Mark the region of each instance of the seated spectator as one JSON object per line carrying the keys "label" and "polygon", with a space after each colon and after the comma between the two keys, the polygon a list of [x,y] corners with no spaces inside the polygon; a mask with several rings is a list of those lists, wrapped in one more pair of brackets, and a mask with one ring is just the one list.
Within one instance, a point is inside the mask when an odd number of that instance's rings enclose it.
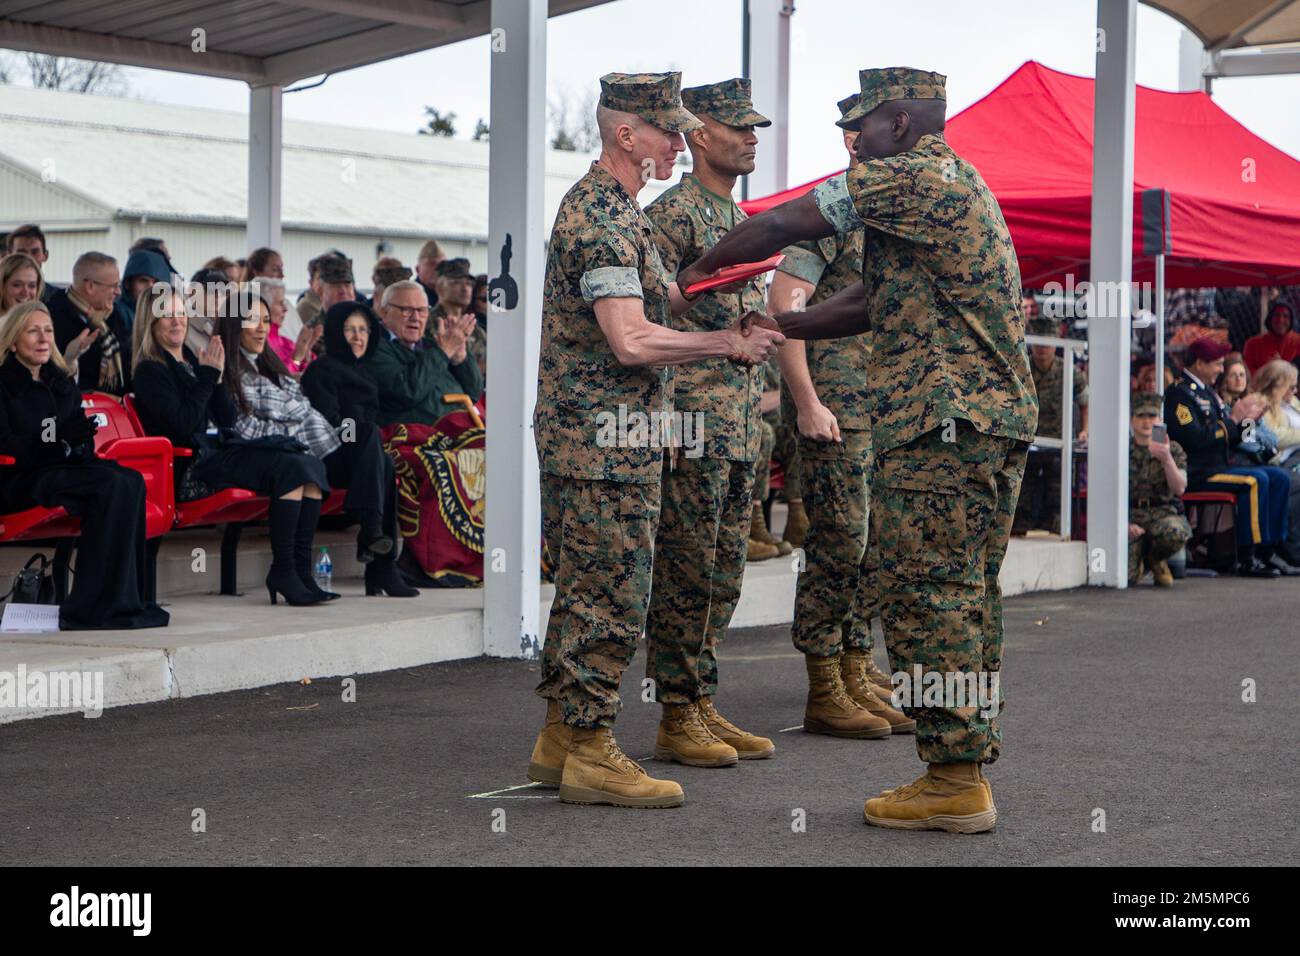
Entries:
{"label": "seated spectator", "polygon": [[1246,343],[1243,353],[1244,363],[1252,375],[1274,358],[1292,363],[1300,354],[1300,333],[1293,330],[1294,317],[1290,305],[1284,302],[1275,302],[1271,307],[1268,315],[1266,331],[1249,339]]}
{"label": "seated spectator", "polygon": [[1152,436],[1152,430],[1160,415],[1161,399],[1153,393],[1140,393],[1133,396],[1131,402],[1131,436],[1129,454],[1129,538],[1128,583],[1135,586],[1146,569],[1151,569],[1156,586],[1171,587],[1175,579],[1166,561],[1181,549],[1192,533],[1186,518],[1177,512],[1176,499],[1185,492],[1187,481],[1187,455],[1181,447],[1173,441],[1156,442]]}
{"label": "seated spectator", "polygon": [[[6,254],[22,254],[31,258],[42,275],[48,258],[45,235],[38,224],[24,224],[8,233],[5,239],[4,248]],[[40,297],[44,302],[58,287],[45,283]]]}
{"label": "seated spectator", "polygon": [[1252,382],[1252,390],[1259,395],[1265,407],[1260,423],[1272,430],[1277,440],[1278,455],[1271,463],[1285,469],[1290,477],[1290,497],[1288,509],[1288,531],[1285,543],[1278,548],[1278,554],[1289,564],[1300,567],[1300,402],[1297,398],[1297,367],[1276,358],[1262,367],[1255,375]]}
{"label": "seated spectator", "polygon": [[475,277],[470,309],[475,314],[477,321],[476,331],[470,342],[470,351],[479,367],[485,382],[486,380],[486,347],[488,304],[488,289],[489,281],[486,274],[480,274]]}
{"label": "seated spectator", "polygon": [[386,287],[396,282],[410,279],[413,273],[411,269],[402,265],[396,257],[386,256],[377,260],[372,275],[373,293],[368,303],[374,311],[379,309],[381,305],[383,292]]}
{"label": "seated spectator", "polygon": [[444,259],[437,268],[437,280],[435,284],[438,304],[431,308],[429,326],[426,331],[425,345],[432,343],[432,332],[438,327],[440,320],[450,318],[459,319],[467,315],[474,315],[475,323],[471,330],[471,337],[478,332],[477,316],[472,309],[474,278],[467,259],[463,258]]}
{"label": "seated spectator", "polygon": [[268,301],[271,311],[271,332],[268,338],[268,344],[293,375],[300,375],[314,357],[313,351],[322,336],[321,324],[303,325],[295,339],[291,340],[282,334],[281,328],[288,311],[288,304],[283,280],[265,279],[256,280],[256,286]]}
{"label": "seated spectator", "polygon": [[1238,569],[1247,576],[1272,578],[1299,571],[1279,556],[1276,548],[1287,540],[1289,477],[1284,470],[1252,460],[1239,449],[1252,427],[1247,426],[1263,412],[1263,401],[1245,394],[1230,409],[1210,385],[1222,375],[1227,344],[1203,337],[1189,347],[1189,362],[1165,396],[1164,415],[1170,438],[1183,447],[1188,456],[1190,491],[1224,491],[1236,495],[1236,526],[1238,545]]}
{"label": "seated spectator", "polygon": [[176,446],[195,450],[195,457],[175,459],[177,500],[195,500],[227,488],[246,488],[270,498],[269,523],[274,561],[266,584],[273,597],[279,592],[293,605],[313,604],[336,596],[317,587],[312,572],[312,549],[323,489],[327,489],[326,468],[315,455],[274,443],[241,440],[233,432],[238,415],[230,392],[219,383],[226,366],[225,343],[220,335],[211,336],[197,356],[186,344],[188,323],[186,304],[179,291],[154,286],[139,300],[135,338],[135,403],[142,424],[147,433],[166,437]]}
{"label": "seated spectator", "polygon": [[237,286],[229,281],[225,272],[213,269],[200,269],[192,277],[186,292],[186,302],[189,319],[185,344],[192,351],[199,355],[205,350],[209,340],[214,333],[217,319],[223,314],[227,302],[237,291]]}
{"label": "seated spectator", "polygon": [[39,264],[25,253],[13,253],[0,260],[0,316],[17,305],[34,300],[44,300],[44,284]]}
{"label": "seated spectator", "polygon": [[77,379],[82,390],[97,390],[120,396],[131,391],[131,364],[129,331],[114,307],[120,284],[118,265],[113,257],[97,252],[86,252],[74,262],[72,286],[51,295],[48,304],[58,345],[65,355],[75,357],[78,365]]}
{"label": "seated spectator", "polygon": [[1144,359],[1138,363],[1134,384],[1136,393],[1156,393],[1156,366],[1154,360]]}
{"label": "seated spectator", "polygon": [[58,611],[61,630],[138,628],[166,626],[169,614],[146,600],[146,484],[139,473],[95,456],[96,424],[82,411],[80,391],[70,377],[56,346],[53,322],[45,305],[36,299],[17,306],[9,315],[0,333],[0,453],[14,457],[16,465],[0,468],[0,506],[8,513],[38,506],[63,509],[81,518],[72,588]]}
{"label": "seated spectator", "polygon": [[154,283],[172,284],[174,275],[166,258],[157,251],[143,249],[130,253],[122,277],[122,293],[115,302],[115,308],[122,317],[123,324],[129,333],[133,327],[137,304],[141,295]]}
{"label": "seated spectator", "polygon": [[[396,542],[383,530],[393,525],[384,512],[389,495],[385,482],[391,479],[377,429],[356,427],[353,440],[343,441],[328,420],[312,407],[296,380],[266,343],[270,328],[269,305],[264,299],[253,298],[243,317],[225,316],[218,322],[226,352],[224,382],[233,399],[238,413],[234,429],[241,438],[260,442],[281,435],[307,446],[325,465],[328,482],[347,489],[343,508],[361,522],[357,542],[357,559],[365,564],[392,551]],[[303,509],[313,509],[313,519],[319,512],[320,502],[304,500]]]}
{"label": "seated spectator", "polygon": [[238,283],[242,281],[245,269],[235,262],[223,256],[216,256],[204,263],[202,268],[206,269],[217,270],[224,272],[229,282]]}
{"label": "seated spectator", "polygon": [[1214,383],[1215,390],[1224,404],[1231,408],[1233,404],[1246,395],[1249,389],[1249,373],[1241,355],[1230,351],[1224,359],[1222,373]]}
{"label": "seated spectator", "polygon": [[437,267],[446,257],[439,243],[432,239],[425,242],[421,247],[417,255],[415,278],[423,288],[428,299],[428,303],[431,308],[436,307],[438,300],[438,296],[436,288]]}
{"label": "seated spectator", "polygon": [[246,282],[258,278],[266,278],[280,280],[284,279],[283,257],[275,250],[267,247],[261,247],[250,253],[246,260],[243,278]]}
{"label": "seated spectator", "polygon": [[422,285],[408,280],[395,283],[385,289],[382,316],[386,332],[385,339],[366,361],[379,388],[380,424],[409,423],[434,424],[445,415],[460,408],[443,400],[444,394],[467,394],[471,401],[477,401],[483,392],[483,380],[476,364],[468,355],[468,340],[474,329],[475,318],[471,313],[455,318],[442,318],[429,341],[424,333],[429,323],[429,309]]}
{"label": "seated spectator", "polygon": [[[349,431],[352,442],[365,445],[374,440],[382,446],[376,422],[379,410],[378,388],[365,361],[381,343],[384,332],[373,310],[361,303],[338,303],[324,315],[324,353],[302,375],[302,388],[313,407],[337,429]],[[397,571],[395,549],[366,564],[365,581],[367,596],[385,592],[392,597],[414,597],[419,591],[408,586]],[[386,536],[397,542],[397,486],[392,459],[384,453],[381,457],[383,497],[383,529]]]}
{"label": "seated spectator", "polygon": [[[1059,450],[1034,448],[1029,455],[1013,522],[1013,533],[1020,535],[1034,529],[1044,529],[1059,534],[1061,525],[1060,504],[1060,480],[1061,458]],[[1062,438],[1063,418],[1062,400],[1064,361],[1073,361],[1072,353],[1067,359],[1060,356],[1053,345],[1030,345],[1030,370],[1037,392],[1039,407],[1037,435],[1055,439]],[[1073,381],[1075,439],[1086,443],[1088,432],[1088,380],[1085,370],[1075,368]],[[1028,320],[1029,335],[1061,337],[1060,322],[1054,318],[1040,315]]]}
{"label": "seated spectator", "polygon": [[[355,298],[351,267],[351,262],[339,250],[331,250],[309,262],[309,288],[299,299],[297,309],[300,320],[304,326],[318,324],[323,312],[338,301]],[[345,284],[353,289],[349,294],[343,295],[343,289],[336,289],[331,301],[326,305],[327,294],[321,275],[322,269],[329,263],[332,284],[340,286]]]}

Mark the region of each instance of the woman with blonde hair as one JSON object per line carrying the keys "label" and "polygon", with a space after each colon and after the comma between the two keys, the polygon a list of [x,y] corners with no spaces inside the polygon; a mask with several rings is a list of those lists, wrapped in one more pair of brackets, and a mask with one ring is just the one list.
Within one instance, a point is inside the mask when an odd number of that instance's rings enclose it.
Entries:
{"label": "woman with blonde hair", "polygon": [[1291,363],[1278,359],[1267,362],[1255,373],[1251,389],[1262,397],[1265,408],[1260,420],[1276,434],[1279,453],[1272,463],[1286,470],[1290,478],[1290,492],[1288,512],[1289,523],[1285,543],[1278,548],[1279,555],[1288,563],[1294,565],[1300,564],[1300,452],[1300,402],[1297,398],[1298,369]]}
{"label": "woman with blonde hair", "polygon": [[45,286],[39,265],[33,258],[21,253],[13,253],[0,260],[0,314],[7,312],[16,305],[29,301],[42,299]]}
{"label": "woman with blonde hair", "polygon": [[5,317],[0,335],[0,453],[14,457],[15,465],[0,468],[0,508],[9,513],[37,506],[62,508],[81,519],[73,584],[58,613],[61,630],[166,626],[170,616],[146,598],[145,482],[139,473],[95,456],[96,423],[82,411],[80,394],[56,345],[53,322],[45,304],[34,299],[17,306]]}

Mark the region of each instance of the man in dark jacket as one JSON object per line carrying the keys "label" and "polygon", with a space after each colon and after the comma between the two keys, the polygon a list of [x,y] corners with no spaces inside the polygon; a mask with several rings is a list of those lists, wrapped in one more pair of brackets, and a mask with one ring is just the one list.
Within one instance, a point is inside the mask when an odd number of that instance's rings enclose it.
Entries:
{"label": "man in dark jacket", "polygon": [[367,361],[379,389],[380,425],[407,423],[434,424],[443,416],[462,407],[442,400],[449,394],[465,394],[474,403],[483,393],[483,380],[476,363],[468,353],[468,341],[477,321],[472,312],[441,320],[431,343],[422,342],[429,319],[428,300],[421,285],[408,279],[386,288],[382,316],[388,337]]}
{"label": "man in dark jacket", "polygon": [[1284,469],[1249,462],[1240,450],[1241,442],[1250,440],[1263,407],[1258,397],[1247,395],[1227,409],[1212,386],[1223,370],[1223,359],[1231,346],[1204,336],[1189,347],[1188,364],[1164,397],[1164,416],[1169,438],[1183,447],[1188,457],[1188,491],[1225,491],[1236,495],[1236,527],[1239,571],[1247,576],[1272,578],[1295,571],[1277,552],[1277,545],[1287,538],[1289,478]]}
{"label": "man in dark jacket", "polygon": [[78,372],[78,384],[82,391],[98,390],[122,396],[131,390],[131,337],[121,314],[115,310],[115,300],[121,288],[119,271],[115,258],[102,253],[86,252],[74,263],[72,284],[65,290],[59,290],[50,297],[48,307],[54,326],[57,346]]}

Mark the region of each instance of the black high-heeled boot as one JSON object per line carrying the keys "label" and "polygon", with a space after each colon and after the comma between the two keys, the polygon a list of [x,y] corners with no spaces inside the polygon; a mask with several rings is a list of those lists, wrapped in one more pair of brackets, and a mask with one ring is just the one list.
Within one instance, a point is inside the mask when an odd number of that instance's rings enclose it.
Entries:
{"label": "black high-heeled boot", "polygon": [[268,521],[273,558],[266,582],[271,604],[277,604],[277,594],[283,595],[291,606],[305,606],[320,603],[321,599],[303,585],[295,565],[295,537],[302,509],[300,501],[277,498],[270,501]]}
{"label": "black high-heeled boot", "polygon": [[419,590],[407,584],[398,570],[395,561],[391,556],[368,563],[365,569],[365,588],[367,596],[375,596],[385,592],[390,597],[419,597]]}
{"label": "black high-heeled boot", "polygon": [[307,590],[315,596],[318,601],[331,601],[341,597],[338,593],[324,590],[317,585],[312,568],[313,544],[322,504],[321,500],[303,497],[294,542],[294,566],[299,578]]}

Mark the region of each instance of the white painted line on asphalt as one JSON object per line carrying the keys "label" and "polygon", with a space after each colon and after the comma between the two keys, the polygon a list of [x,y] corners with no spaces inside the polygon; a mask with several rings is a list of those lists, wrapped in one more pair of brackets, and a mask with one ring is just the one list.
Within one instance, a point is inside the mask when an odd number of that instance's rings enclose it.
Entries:
{"label": "white painted line on asphalt", "polygon": [[795,726],[782,729],[777,732],[779,733],[784,733],[803,729],[803,725],[801,724]]}
{"label": "white painted line on asphalt", "polygon": [[512,786],[496,790],[468,795],[467,798],[487,798],[517,790],[540,787],[542,785],[533,781],[525,784]]}

